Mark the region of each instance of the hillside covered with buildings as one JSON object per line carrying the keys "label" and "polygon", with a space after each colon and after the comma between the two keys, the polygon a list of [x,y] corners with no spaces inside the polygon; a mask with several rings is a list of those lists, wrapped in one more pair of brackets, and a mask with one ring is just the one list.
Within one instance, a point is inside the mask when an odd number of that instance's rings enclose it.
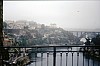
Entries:
{"label": "hillside covered with buildings", "polygon": [[[11,38],[9,39],[13,38],[13,42],[12,45],[16,45],[18,44],[20,46],[24,46],[39,45],[45,45],[54,44],[63,45],[67,44],[65,45],[69,44],[67,45],[71,44],[75,44],[81,41],[79,39],[77,36],[73,35],[73,33],[67,31],[62,28],[56,26],[58,25],[54,24],[50,24],[50,26],[46,26],[45,24],[39,24],[33,21],[29,21],[22,20],[18,21],[4,21],[3,24],[4,34],[7,40],[7,37]],[[8,43],[4,41],[5,43],[5,45],[7,45],[6,43]]]}

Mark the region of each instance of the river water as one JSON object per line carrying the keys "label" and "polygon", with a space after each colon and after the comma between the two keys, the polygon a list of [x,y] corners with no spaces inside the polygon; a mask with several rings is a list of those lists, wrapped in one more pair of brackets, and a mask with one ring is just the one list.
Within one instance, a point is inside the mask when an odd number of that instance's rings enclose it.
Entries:
{"label": "river water", "polygon": [[[93,66],[93,64],[94,64],[94,66],[100,66],[100,62],[96,61],[96,60],[93,61],[92,59],[90,59],[88,60],[88,58],[85,57],[85,56],[83,56],[83,53],[79,53],[79,56],[77,56],[77,53],[75,52],[73,53],[73,58],[72,58],[72,53],[70,52],[68,53],[68,56],[66,56],[66,53],[64,52],[62,53],[62,56],[61,56],[61,53],[56,53],[56,66],[83,66],[83,58],[84,58],[84,66]],[[35,61],[28,65],[27,66],[53,66],[53,53],[49,53],[49,56],[47,57],[47,53],[43,53],[43,57],[41,57],[41,53],[37,53],[37,58],[35,58],[36,59],[36,62]],[[67,49],[57,49],[57,51],[66,51]],[[77,50],[77,48],[74,47],[74,48],[72,48],[72,50]],[[67,57],[67,62],[66,62],[66,57]],[[72,62],[72,59],[73,59],[73,62]],[[66,63],[68,64],[66,65]],[[88,65],[88,63],[90,64]],[[34,60],[34,58],[33,59]],[[78,62],[78,63],[77,62]],[[93,63],[94,62],[94,63]],[[47,63],[48,63],[48,64]]]}

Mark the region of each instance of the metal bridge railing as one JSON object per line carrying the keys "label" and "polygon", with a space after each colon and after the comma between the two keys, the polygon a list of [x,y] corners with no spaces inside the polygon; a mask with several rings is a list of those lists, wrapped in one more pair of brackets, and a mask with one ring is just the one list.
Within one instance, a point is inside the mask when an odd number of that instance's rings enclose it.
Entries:
{"label": "metal bridge railing", "polygon": [[[22,66],[20,65],[21,63],[20,61],[19,63],[17,59],[20,58],[22,58],[27,56],[29,58],[28,63],[24,64],[27,66],[30,66],[31,62],[34,64],[31,66],[100,66],[100,46],[78,46],[74,45],[76,46],[41,46],[25,47],[0,47],[1,48],[9,50],[5,53],[5,51],[1,51],[0,54],[2,55],[0,59],[2,61],[1,65],[2,64],[1,66]],[[7,60],[5,60],[5,56],[4,58],[2,54],[4,53],[6,57],[7,52],[9,55],[9,59]],[[38,56],[41,62],[39,63],[37,60]],[[18,50],[14,51],[12,50],[11,52],[11,49],[15,49],[15,48]],[[45,62],[44,60],[43,58],[45,58]],[[16,59],[17,61],[15,61]]]}

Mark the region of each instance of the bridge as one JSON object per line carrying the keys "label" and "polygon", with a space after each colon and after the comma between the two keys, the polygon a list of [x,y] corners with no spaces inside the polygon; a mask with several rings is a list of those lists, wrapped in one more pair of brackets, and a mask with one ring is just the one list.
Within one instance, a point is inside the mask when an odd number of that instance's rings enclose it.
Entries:
{"label": "bridge", "polygon": [[[83,38],[90,37],[88,38],[93,38],[96,34],[100,34],[100,31],[98,30],[71,30],[67,31],[69,32],[76,36],[81,40]],[[31,30],[19,29],[5,29],[3,30],[7,33],[13,33],[14,35],[14,33],[18,34],[22,33],[26,31],[29,31],[31,33],[36,33],[37,30]]]}
{"label": "bridge", "polygon": [[[90,36],[90,34],[92,36],[96,34],[100,34],[100,31],[96,31],[90,30],[87,31],[83,30],[78,30],[80,31],[77,30],[73,31],[75,30],[71,30],[67,32],[69,32],[74,33],[72,34],[80,38],[81,39],[82,38],[86,38],[86,36]],[[90,37],[90,38],[91,38],[92,37]]]}

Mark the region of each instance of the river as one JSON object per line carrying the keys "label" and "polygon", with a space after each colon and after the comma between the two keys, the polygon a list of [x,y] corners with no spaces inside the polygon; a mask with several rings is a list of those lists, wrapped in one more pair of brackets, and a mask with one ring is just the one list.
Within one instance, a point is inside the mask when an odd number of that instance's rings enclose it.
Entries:
{"label": "river", "polygon": [[[89,59],[89,61],[88,60],[86,57],[83,57],[83,53],[79,53],[79,56],[77,56],[77,53],[75,52],[73,53],[73,58],[72,58],[72,53],[70,52],[68,53],[68,56],[67,56],[67,65],[66,65],[66,53],[65,52],[63,52],[61,57],[61,53],[56,53],[56,66],[83,66],[83,58],[84,58],[84,66],[93,66],[94,63],[94,66],[100,66],[100,62],[97,61],[96,60],[93,61],[92,59]],[[36,62],[33,62],[30,64],[26,66],[53,66],[53,53],[49,53],[49,56],[47,57],[47,53],[43,53],[43,57],[41,58],[41,53],[37,53],[37,58],[36,58]],[[64,51],[68,49],[57,49],[57,52],[59,50],[59,51]],[[72,50],[77,50],[77,48],[76,47],[72,48]],[[72,59],[73,59],[73,65],[72,65]],[[89,65],[88,65],[88,62],[89,62]],[[77,63],[78,60],[78,63]],[[48,65],[47,65],[48,62]],[[35,59],[33,58],[33,59]],[[47,60],[47,59],[49,59]],[[77,60],[77,59],[79,59]],[[93,63],[93,62],[95,62]]]}

